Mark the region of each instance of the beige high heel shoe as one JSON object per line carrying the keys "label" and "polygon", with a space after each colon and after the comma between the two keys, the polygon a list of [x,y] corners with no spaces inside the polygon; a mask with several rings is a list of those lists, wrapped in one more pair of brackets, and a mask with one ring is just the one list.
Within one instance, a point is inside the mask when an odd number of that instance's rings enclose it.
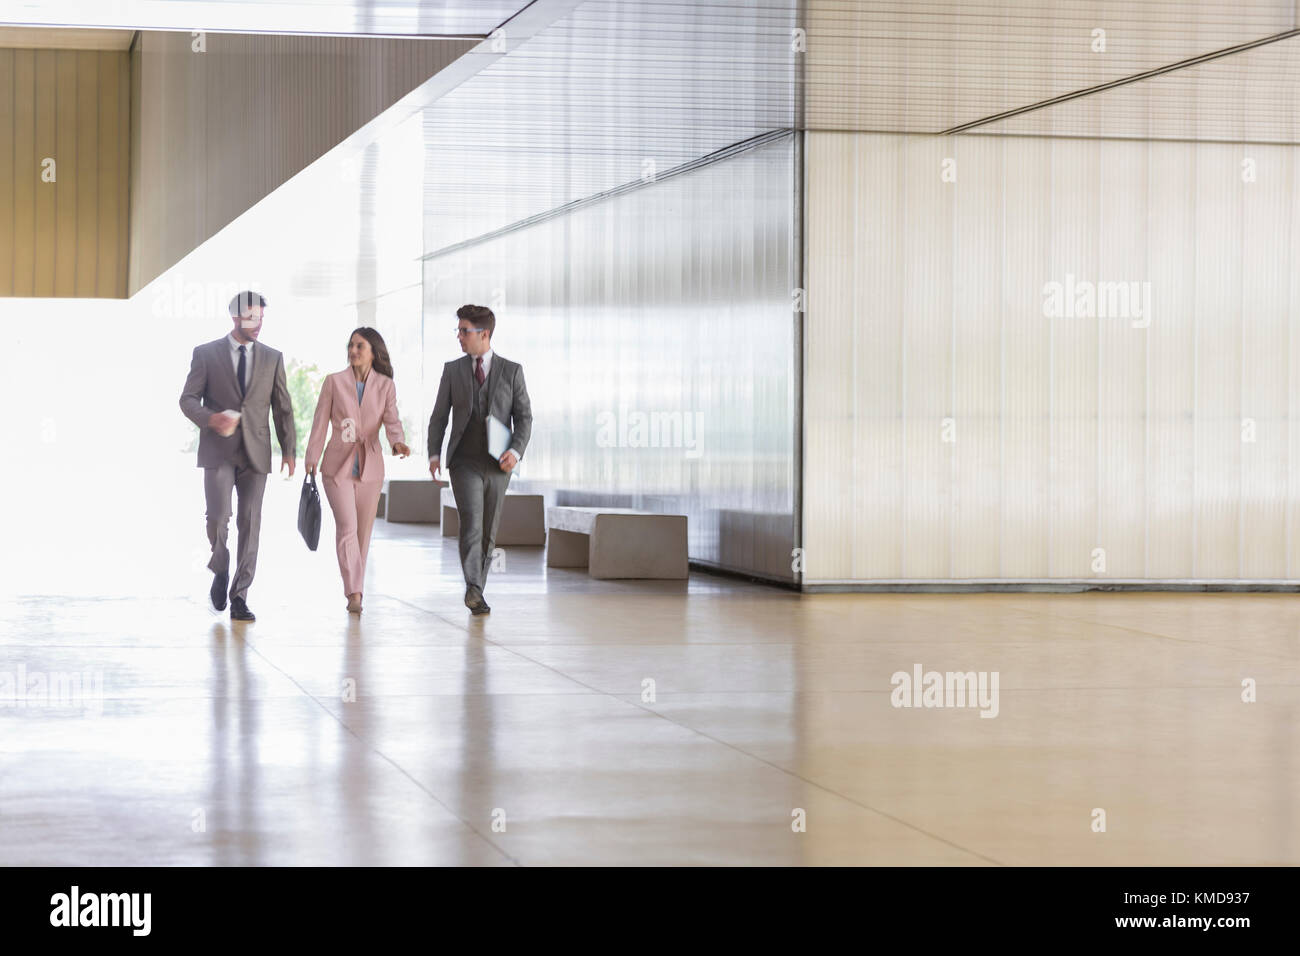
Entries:
{"label": "beige high heel shoe", "polygon": [[361,596],[359,593],[355,598],[350,595],[347,606],[347,610],[351,613],[360,614],[362,610],[361,600]]}

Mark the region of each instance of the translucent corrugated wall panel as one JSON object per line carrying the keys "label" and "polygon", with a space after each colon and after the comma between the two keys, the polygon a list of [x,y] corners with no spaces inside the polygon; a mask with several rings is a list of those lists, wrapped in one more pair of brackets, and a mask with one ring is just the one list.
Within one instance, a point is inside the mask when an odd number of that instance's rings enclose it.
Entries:
{"label": "translucent corrugated wall panel", "polygon": [[1297,166],[1294,146],[815,132],[807,134],[807,287],[804,509],[808,584],[862,581],[1291,581],[1299,572],[1293,532],[1300,452],[1296,289]]}
{"label": "translucent corrugated wall panel", "polygon": [[453,333],[456,308],[469,301],[490,306],[498,317],[493,349],[523,364],[535,416],[533,437],[522,463],[518,482],[547,494],[548,504],[604,504],[688,515],[690,558],[703,563],[779,580],[794,580],[795,315],[792,294],[793,134],[725,159],[426,260],[424,269],[425,405],[431,409],[441,364],[460,355]]}

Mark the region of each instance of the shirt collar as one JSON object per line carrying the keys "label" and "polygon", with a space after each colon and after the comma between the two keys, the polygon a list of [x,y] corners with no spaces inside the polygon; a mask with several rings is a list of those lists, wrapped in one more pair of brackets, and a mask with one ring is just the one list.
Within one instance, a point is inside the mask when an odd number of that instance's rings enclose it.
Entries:
{"label": "shirt collar", "polygon": [[[228,333],[227,338],[231,348],[232,352],[237,353],[239,346],[244,344],[236,340],[232,333]],[[254,340],[247,343],[247,350],[246,354],[251,353],[256,342]]]}

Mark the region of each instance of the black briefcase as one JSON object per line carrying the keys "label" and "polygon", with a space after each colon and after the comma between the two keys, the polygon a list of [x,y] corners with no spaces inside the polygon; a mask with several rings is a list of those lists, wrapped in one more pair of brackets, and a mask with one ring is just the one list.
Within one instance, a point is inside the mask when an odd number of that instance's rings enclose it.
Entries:
{"label": "black briefcase", "polygon": [[322,516],[320,499],[315,481],[314,474],[308,474],[304,479],[299,506],[297,527],[309,549],[313,551],[317,550],[320,534]]}

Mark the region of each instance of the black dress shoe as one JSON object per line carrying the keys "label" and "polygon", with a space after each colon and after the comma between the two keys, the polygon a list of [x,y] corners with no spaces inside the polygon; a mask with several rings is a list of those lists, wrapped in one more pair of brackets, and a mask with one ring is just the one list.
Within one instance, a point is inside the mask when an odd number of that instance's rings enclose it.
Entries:
{"label": "black dress shoe", "polygon": [[228,572],[214,573],[214,579],[210,591],[210,601],[215,611],[222,611],[226,608],[228,584]]}
{"label": "black dress shoe", "polygon": [[232,597],[230,603],[230,615],[232,620],[244,621],[251,622],[256,620],[255,616],[248,607],[243,599]]}
{"label": "black dress shoe", "polygon": [[481,589],[477,586],[469,585],[466,590],[464,598],[465,607],[472,609],[478,604],[482,602],[483,598]]}
{"label": "black dress shoe", "polygon": [[477,615],[482,615],[490,613],[490,606],[485,602],[480,594],[478,601],[470,607],[472,614]]}

